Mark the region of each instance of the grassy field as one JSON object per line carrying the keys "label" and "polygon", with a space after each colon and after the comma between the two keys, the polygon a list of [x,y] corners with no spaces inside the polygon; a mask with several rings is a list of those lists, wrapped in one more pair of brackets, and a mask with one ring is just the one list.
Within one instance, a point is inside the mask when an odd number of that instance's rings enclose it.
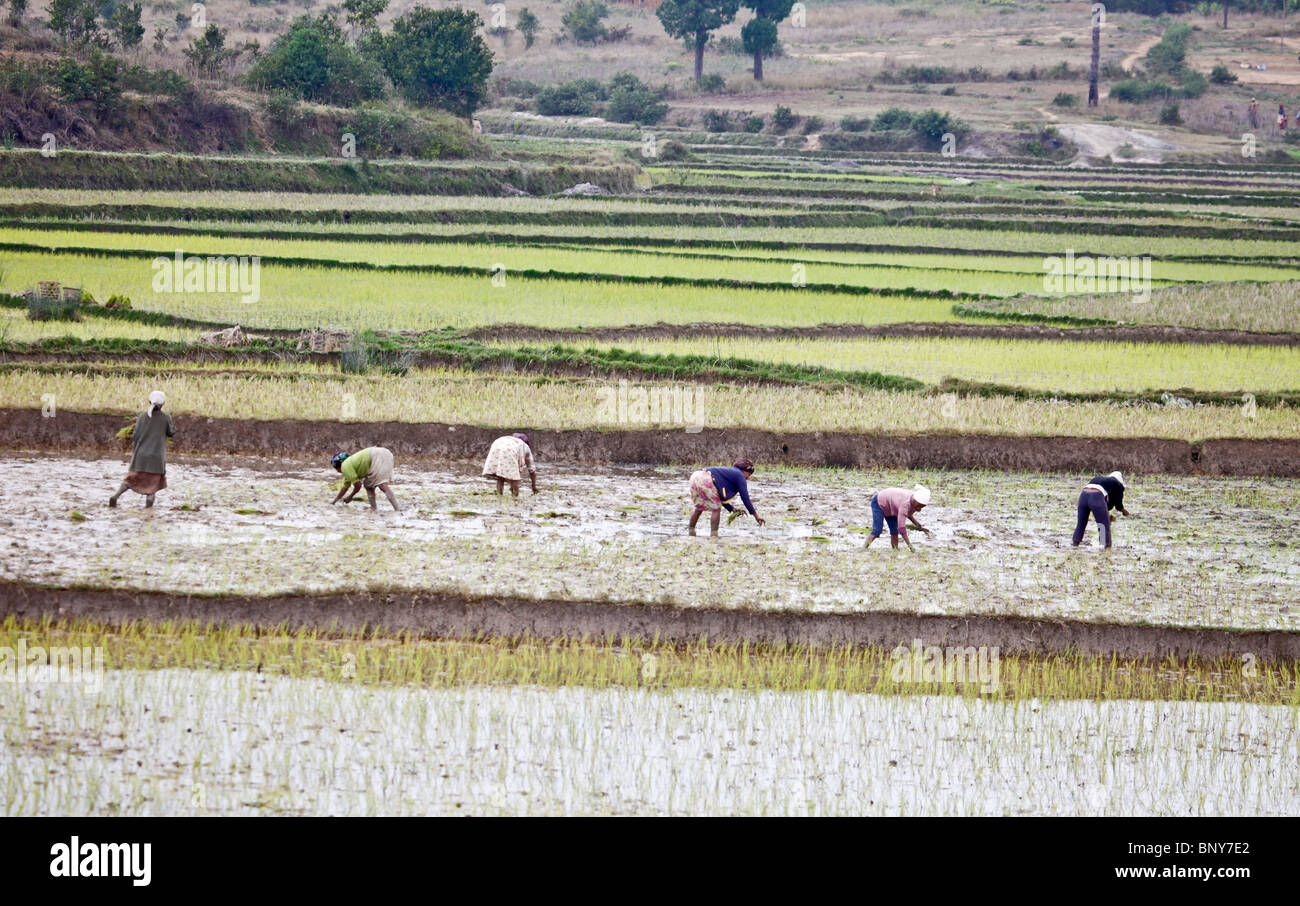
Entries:
{"label": "grassy field", "polygon": [[[654,427],[649,420],[621,424],[607,413],[609,394],[618,392],[618,380],[484,375],[480,373],[421,371],[402,376],[376,375],[346,378],[317,372],[250,374],[243,369],[220,366],[194,371],[168,366],[132,367],[128,374],[80,373],[68,367],[0,369],[0,407],[39,407],[43,396],[53,393],[60,407],[74,411],[109,412],[128,416],[137,411],[150,386],[163,386],[177,415],[267,420],[294,418],[347,421],[436,422],[490,426],[526,425],[539,428],[628,430]],[[1294,407],[1120,405],[1106,402],[1061,402],[951,393],[930,395],[881,391],[717,384],[700,389],[706,427],[745,427],[776,431],[819,431],[892,434],[927,433],[1168,438],[1195,441],[1218,437],[1292,438],[1300,434],[1300,412]],[[637,390],[682,388],[681,383],[638,381]]]}

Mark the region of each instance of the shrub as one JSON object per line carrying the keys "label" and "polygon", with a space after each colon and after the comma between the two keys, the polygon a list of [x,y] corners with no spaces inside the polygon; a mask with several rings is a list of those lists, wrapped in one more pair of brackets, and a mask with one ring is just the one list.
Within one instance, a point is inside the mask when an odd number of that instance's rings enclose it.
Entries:
{"label": "shrub", "polygon": [[872,131],[883,131],[908,128],[912,126],[913,117],[911,113],[900,108],[887,108],[876,116],[871,127]]}
{"label": "shrub", "polygon": [[540,90],[535,97],[535,108],[539,114],[547,116],[596,116],[599,103],[605,100],[607,94],[605,86],[596,79],[585,78],[546,87]]}
{"label": "shrub", "polygon": [[744,117],[742,123],[743,130],[748,133],[757,133],[761,132],[764,126],[764,121],[763,117],[759,115],[749,114]]}
{"label": "shrub", "polygon": [[936,146],[940,144],[945,134],[951,133],[955,136],[960,136],[968,132],[968,127],[961,121],[946,113],[941,113],[935,110],[927,110],[913,118],[912,127],[914,132],[932,146]]}
{"label": "shrub", "polygon": [[1169,103],[1162,106],[1159,115],[1159,122],[1164,125],[1178,125],[1182,123],[1179,107],[1178,103]]}
{"label": "shrub", "polygon": [[805,117],[802,129],[802,134],[807,135],[818,132],[822,129],[824,124],[822,118],[816,115]]}
{"label": "shrub", "polygon": [[662,161],[673,162],[692,160],[694,156],[683,142],[674,139],[663,142],[659,149],[658,159]]}
{"label": "shrub", "polygon": [[602,20],[609,15],[609,10],[601,0],[579,0],[566,11],[561,20],[566,33],[578,44],[594,44],[605,38],[607,32]]}
{"label": "shrub", "polygon": [[698,91],[705,94],[720,93],[724,91],[726,87],[726,82],[724,76],[716,73],[710,73],[702,77],[696,86]]}
{"label": "shrub", "polygon": [[1114,84],[1110,90],[1110,98],[1122,102],[1139,103],[1149,100],[1154,97],[1168,97],[1174,93],[1175,89],[1167,83],[1134,79],[1128,79]]}
{"label": "shrub", "polygon": [[1076,96],[1067,92],[1060,92],[1052,100],[1052,105],[1063,108],[1069,108],[1077,105],[1078,99]]}
{"label": "shrub", "polygon": [[38,292],[29,296],[27,300],[27,316],[30,320],[37,321],[53,320],[62,321],[80,321],[79,302],[67,299],[61,295],[54,298],[47,298]]}
{"label": "shrub", "polygon": [[408,100],[418,104],[436,105],[462,116],[472,114],[484,101],[493,63],[492,53],[478,32],[483,22],[476,13],[455,8],[434,10],[417,6],[394,22],[391,33],[384,35],[377,45],[377,52],[387,75]]}
{"label": "shrub", "polygon": [[706,110],[703,114],[703,123],[706,130],[711,133],[721,133],[730,131],[731,127],[731,119],[728,111],[710,110]]}
{"label": "shrub", "polygon": [[638,87],[616,86],[610,93],[606,117],[614,122],[633,123],[645,125],[659,123],[668,112],[668,104],[661,101],[658,93],[645,86],[638,83]]}
{"label": "shrub", "polygon": [[871,126],[871,118],[867,116],[856,117],[852,115],[848,115],[840,119],[839,127],[842,131],[851,132],[864,132],[869,130]]}
{"label": "shrub", "polygon": [[347,42],[340,26],[326,13],[317,18],[303,16],[292,23],[289,28],[252,67],[248,75],[250,83],[264,90],[287,90],[302,99],[343,106],[352,106],[365,100],[381,97],[383,93],[383,75],[374,60],[363,59]]}
{"label": "shrub", "polygon": [[1218,85],[1229,85],[1237,82],[1238,78],[1234,73],[1230,72],[1226,66],[1222,64],[1216,64],[1212,69],[1210,77],[1210,81]]}
{"label": "shrub", "polygon": [[778,105],[775,110],[772,116],[773,130],[782,134],[796,125],[798,118],[789,107]]}

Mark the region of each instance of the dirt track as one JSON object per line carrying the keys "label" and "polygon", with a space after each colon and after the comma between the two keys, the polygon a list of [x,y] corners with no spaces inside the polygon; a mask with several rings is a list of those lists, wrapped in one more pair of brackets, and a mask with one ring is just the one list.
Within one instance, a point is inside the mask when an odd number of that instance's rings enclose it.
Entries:
{"label": "dirt track", "polygon": [[[693,463],[740,458],[790,465],[852,468],[943,469],[981,469],[1023,471],[1094,471],[1099,461],[1127,472],[1150,473],[1300,477],[1300,439],[1218,439],[1197,444],[1158,438],[1099,438],[938,435],[891,436],[825,433],[781,433],[744,429],[598,431],[584,430],[549,431],[524,426],[539,457],[582,463]],[[479,458],[501,432],[500,428],[405,422],[355,423],[292,420],[261,421],[177,416],[179,431],[173,448],[176,453],[253,453],[276,457],[318,456],[321,450],[365,447],[378,437],[401,458],[412,460]],[[0,409],[0,448],[71,452],[125,450],[115,434],[132,420],[126,416],[59,411],[55,418],[43,418],[39,409]]]}
{"label": "dirt track", "polygon": [[1215,658],[1249,653],[1262,660],[1300,660],[1300,633],[1169,628],[984,616],[954,617],[881,612],[846,614],[767,612],[655,606],[631,607],[581,601],[455,596],[415,593],[362,593],[268,597],[190,596],[111,590],[54,589],[12,583],[0,585],[0,613],[27,618],[87,618],[114,625],[140,619],[191,620],[218,624],[350,632],[363,629],[438,638],[484,635],[545,637],[649,637],[669,641],[709,640],[735,642],[873,645],[891,648],[916,638],[941,646],[996,646],[1005,654],[1072,652],[1087,655],[1164,658]]}

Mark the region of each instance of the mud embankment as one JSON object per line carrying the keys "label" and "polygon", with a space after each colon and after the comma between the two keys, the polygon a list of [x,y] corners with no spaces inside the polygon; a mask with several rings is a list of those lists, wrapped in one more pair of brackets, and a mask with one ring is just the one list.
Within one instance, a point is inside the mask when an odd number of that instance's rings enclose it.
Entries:
{"label": "mud embankment", "polygon": [[414,592],[364,592],[324,595],[248,596],[195,596],[121,590],[63,589],[0,582],[0,614],[35,620],[83,618],[115,626],[140,619],[190,621],[214,624],[345,632],[369,631],[380,635],[406,633],[431,639],[487,636],[544,638],[619,637],[681,642],[698,641],[870,646],[893,648],[920,638],[925,645],[995,647],[1005,654],[1064,654],[1185,659],[1231,657],[1249,654],[1261,660],[1300,660],[1300,633],[1199,629],[980,616],[933,616],[886,612],[843,614],[753,611],[429,594]]}
{"label": "mud embankment", "polygon": [[[1015,471],[1094,473],[1100,466],[1136,473],[1150,473],[1300,477],[1300,439],[1219,439],[1196,444],[1160,438],[1099,438],[929,434],[894,436],[818,432],[784,433],[745,429],[595,431],[591,430],[550,431],[521,425],[508,428],[527,430],[538,458],[592,464],[726,463],[742,457],[769,464],[876,469],[981,469]],[[334,450],[360,448],[379,442],[406,460],[480,459],[503,428],[407,422],[346,423],[298,420],[265,421],[177,416],[178,432],[171,449],[174,453],[255,454],[271,457],[312,458]],[[39,409],[0,409],[0,449],[99,453],[128,448],[115,434],[133,421],[133,417],[59,410],[54,417],[44,418]]]}

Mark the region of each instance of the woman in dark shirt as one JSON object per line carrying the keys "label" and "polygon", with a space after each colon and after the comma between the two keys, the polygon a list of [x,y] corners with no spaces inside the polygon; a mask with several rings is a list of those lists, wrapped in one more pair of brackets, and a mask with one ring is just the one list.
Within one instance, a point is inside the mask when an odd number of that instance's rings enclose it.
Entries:
{"label": "woman in dark shirt", "polygon": [[698,470],[691,475],[690,484],[691,500],[695,507],[689,523],[689,533],[695,536],[697,523],[704,510],[710,511],[711,536],[718,535],[722,508],[734,513],[735,508],[729,501],[739,497],[745,508],[756,520],[759,525],[765,524],[765,520],[757,514],[749,498],[746,480],[754,473],[754,464],[748,460],[739,460],[731,467],[716,467]]}
{"label": "woman in dark shirt", "polygon": [[1112,547],[1110,510],[1114,509],[1126,516],[1130,515],[1122,503],[1125,486],[1121,472],[1116,471],[1107,476],[1095,476],[1082,491],[1078,500],[1077,522],[1073,537],[1073,545],[1077,547],[1082,541],[1090,514],[1098,524],[1099,538],[1106,550]]}
{"label": "woman in dark shirt", "polygon": [[166,439],[175,435],[175,428],[170,416],[162,411],[165,400],[164,392],[155,390],[149,395],[149,408],[138,416],[132,435],[133,453],[126,478],[108,501],[109,507],[116,507],[118,498],[129,489],[144,495],[146,507],[153,507],[157,491],[167,488],[165,459],[166,451]]}

